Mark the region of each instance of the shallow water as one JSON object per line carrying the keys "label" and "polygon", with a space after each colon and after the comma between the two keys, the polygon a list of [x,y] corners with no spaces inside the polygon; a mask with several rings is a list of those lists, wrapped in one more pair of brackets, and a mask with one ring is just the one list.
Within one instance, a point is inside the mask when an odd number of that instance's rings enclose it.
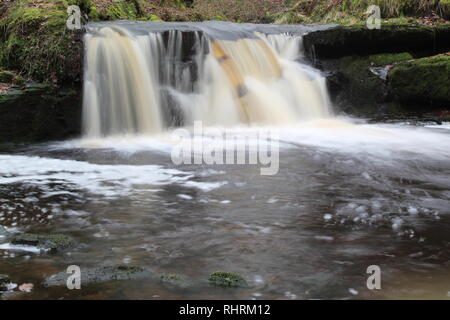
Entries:
{"label": "shallow water", "polygon": [[[277,130],[281,141],[279,172],[272,176],[260,175],[259,165],[172,165],[170,151],[173,144],[169,134],[150,137],[127,137],[93,140],[78,140],[0,150],[0,223],[13,232],[60,233],[72,236],[79,243],[75,249],[63,254],[50,254],[13,250],[7,247],[0,249],[0,273],[7,273],[15,283],[35,283],[34,292],[17,295],[15,299],[62,298],[103,299],[199,299],[203,298],[272,299],[335,299],[449,298],[450,236],[450,133],[448,126],[418,127],[408,125],[354,124],[354,120],[325,120]],[[64,287],[43,288],[42,282],[46,276],[63,271],[72,264],[85,268],[120,264],[139,265],[157,274],[166,273],[181,274],[190,280],[191,286],[179,287],[153,279],[82,285],[82,289],[70,291]],[[208,275],[217,270],[240,272],[248,281],[251,288],[231,289],[213,287],[208,284]],[[366,288],[368,265],[379,265],[382,273],[382,290],[372,290]],[[248,132],[259,128],[235,128],[236,133]]]}

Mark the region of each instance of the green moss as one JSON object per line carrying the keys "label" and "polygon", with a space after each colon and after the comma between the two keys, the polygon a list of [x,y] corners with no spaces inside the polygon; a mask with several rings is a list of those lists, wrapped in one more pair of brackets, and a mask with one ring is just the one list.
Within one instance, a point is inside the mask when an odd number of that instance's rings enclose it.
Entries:
{"label": "green moss", "polygon": [[115,2],[107,6],[105,13],[100,17],[104,20],[126,20],[124,19],[132,20],[136,20],[138,14],[136,6],[133,2],[124,2]]}
{"label": "green moss", "polygon": [[163,22],[163,20],[158,16],[154,14],[150,14],[150,16],[146,18],[147,20],[152,21],[159,22]]}
{"label": "green moss", "polygon": [[445,54],[400,63],[393,68],[389,74],[389,90],[394,99],[400,102],[404,102],[436,104],[449,105],[450,101],[450,56]]}
{"label": "green moss", "polygon": [[436,14],[445,18],[449,18],[450,8],[449,0],[438,0],[434,1],[426,0],[357,0],[324,0],[322,1],[293,1],[291,7],[281,11],[274,15],[276,23],[338,23],[344,25],[365,24],[368,16],[366,12],[369,5],[378,5],[381,10],[381,16],[384,23],[392,23],[399,24],[417,22],[418,18],[427,15],[432,15]]}
{"label": "green moss", "polygon": [[367,58],[367,60],[370,65],[381,66],[387,65],[389,64],[396,63],[413,59],[412,55],[410,53],[404,52],[406,53],[392,54],[384,54],[372,55]]}
{"label": "green moss", "polygon": [[144,271],[145,270],[141,268],[136,266],[123,265],[119,265],[116,267],[115,276],[116,276],[120,278],[124,276],[128,276],[133,275],[140,273]]}
{"label": "green moss", "polygon": [[19,0],[11,4],[5,14],[0,17],[0,30],[3,40],[0,44],[0,64],[24,73],[29,77],[54,83],[69,80],[76,80],[80,78],[80,72],[81,41],[76,42],[76,33],[66,30],[67,15],[66,10],[68,4],[63,1],[48,1],[52,4],[35,4],[29,1]]}
{"label": "green moss", "polygon": [[213,284],[218,286],[231,287],[244,287],[248,286],[248,285],[245,279],[239,274],[234,272],[216,271],[209,276],[208,280]]}
{"label": "green moss", "polygon": [[347,102],[340,106],[345,111],[360,116],[367,116],[375,114],[380,111],[380,106],[385,103],[386,93],[386,81],[372,71],[374,67],[381,67],[409,60],[413,58],[410,53],[401,53],[397,54],[379,54],[367,56],[348,56],[331,61],[330,69],[334,71],[334,76],[329,79],[332,87],[339,87],[340,92],[336,93],[339,97],[337,104],[342,103],[343,100]]}

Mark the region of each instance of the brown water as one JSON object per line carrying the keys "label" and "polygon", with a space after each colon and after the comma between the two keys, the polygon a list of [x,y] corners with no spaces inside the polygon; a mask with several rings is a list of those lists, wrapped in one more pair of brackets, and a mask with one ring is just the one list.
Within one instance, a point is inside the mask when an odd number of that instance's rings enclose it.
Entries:
{"label": "brown water", "polygon": [[[146,138],[119,140],[102,140],[95,148],[89,147],[93,142],[74,141],[0,150],[0,223],[13,232],[60,233],[72,236],[78,244],[75,249],[63,254],[50,254],[0,249],[0,273],[7,273],[14,283],[35,283],[34,291],[17,295],[14,299],[220,299],[225,298],[248,299],[357,299],[426,298],[449,299],[450,283],[450,194],[449,131],[442,128],[420,128],[405,126],[332,124],[324,122],[303,126],[281,133],[280,170],[276,176],[260,176],[258,167],[253,165],[195,165],[173,166],[163,140]],[[72,264],[85,268],[120,264],[139,265],[155,273],[175,273],[185,276],[192,284],[185,288],[163,283],[155,278],[82,285],[82,289],[71,291],[64,287],[43,288],[42,282],[46,276],[63,271]],[[241,289],[219,288],[208,285],[208,275],[217,270],[238,271],[250,283],[250,288]],[[366,286],[368,265],[380,265],[382,290],[369,290]]]}

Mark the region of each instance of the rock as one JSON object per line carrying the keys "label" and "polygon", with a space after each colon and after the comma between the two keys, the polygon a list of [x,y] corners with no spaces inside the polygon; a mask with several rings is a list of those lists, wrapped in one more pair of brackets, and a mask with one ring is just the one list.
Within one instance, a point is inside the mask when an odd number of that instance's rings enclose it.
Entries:
{"label": "rock", "polygon": [[56,89],[48,85],[37,83],[29,83],[22,87],[14,86],[7,88],[6,92],[0,95],[0,143],[12,143],[35,142],[69,138],[81,135],[81,86],[72,86],[64,88]]}
{"label": "rock", "polygon": [[71,238],[64,235],[58,235],[60,234],[52,235],[48,235],[26,234],[21,234],[13,237],[10,242],[14,245],[24,245],[36,247],[43,250],[48,251],[52,253],[69,249],[75,246],[75,242]]}
{"label": "rock", "polygon": [[[122,265],[110,266],[95,268],[81,268],[81,287],[84,284],[97,283],[101,283],[110,281],[139,279],[143,278],[150,277],[151,273],[142,268],[136,266]],[[47,277],[44,281],[44,286],[48,287],[53,286],[66,286],[69,274],[65,272],[61,272]]]}
{"label": "rock", "polygon": [[386,115],[391,116],[399,111],[395,109],[391,109],[386,105],[388,96],[388,92],[385,79],[390,68],[397,63],[414,59],[410,53],[405,52],[394,54],[381,54],[365,56],[360,56],[354,55],[340,58],[321,61],[318,67],[327,72],[327,84],[333,104],[343,111],[354,115],[368,117]]}
{"label": "rock", "polygon": [[184,276],[176,274],[162,274],[160,277],[161,281],[168,284],[181,288],[187,288],[193,285],[192,284],[192,283],[186,279],[185,278]]}
{"label": "rock", "polygon": [[367,55],[381,53],[396,53],[400,52],[425,53],[433,54],[446,51],[450,49],[450,25],[436,26],[392,25],[382,25],[381,29],[370,30],[365,26],[338,27],[309,33],[303,39],[306,52],[311,58],[327,59],[338,58],[351,55]]}
{"label": "rock", "polygon": [[0,274],[0,291],[7,291],[8,289],[8,285],[10,284],[10,280],[9,276],[4,274]]}
{"label": "rock", "polygon": [[210,283],[217,286],[226,287],[248,287],[248,285],[245,279],[239,274],[234,272],[216,271],[210,275],[208,279]]}
{"label": "rock", "polygon": [[442,54],[438,55],[404,62],[398,64],[391,69],[388,75],[388,80],[389,94],[394,101],[405,104],[434,107],[440,106],[445,107],[450,107],[450,54]]}

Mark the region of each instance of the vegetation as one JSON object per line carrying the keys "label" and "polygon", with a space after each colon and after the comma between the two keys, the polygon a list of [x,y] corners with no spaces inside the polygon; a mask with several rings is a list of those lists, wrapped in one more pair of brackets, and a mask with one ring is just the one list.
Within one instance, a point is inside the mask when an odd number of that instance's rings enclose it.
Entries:
{"label": "vegetation", "polygon": [[[378,67],[381,72],[387,72],[386,66],[390,66],[405,61],[413,59],[411,54],[406,52],[395,54],[388,53],[365,56],[346,56],[329,62],[327,69],[332,70],[333,74],[328,80],[332,94],[337,100],[335,102],[343,111],[360,116],[374,115],[380,111],[379,108],[385,101],[386,95],[385,80],[378,74],[374,72]],[[336,92],[332,91],[335,87]]]}
{"label": "vegetation", "polygon": [[448,106],[450,102],[450,53],[403,62],[396,65],[389,73],[389,90],[394,99],[400,102],[413,103],[430,103],[437,105]]}
{"label": "vegetation", "polygon": [[319,0],[298,0],[292,1],[292,6],[285,10],[275,15],[277,23],[312,23],[316,22],[327,23],[338,23],[346,25],[351,25],[365,22],[368,17],[367,10],[370,5],[378,5],[381,10],[381,17],[386,22],[397,23],[421,23],[425,24],[444,23],[450,16],[450,0]]}
{"label": "vegetation", "polygon": [[8,66],[8,68],[18,70],[26,76],[40,80],[44,79],[55,84],[68,79],[79,80],[81,64],[81,42],[76,33],[69,33],[65,28],[67,17],[67,2],[55,0],[37,1],[14,0],[16,1],[3,3],[0,9],[0,35],[1,39],[0,46],[0,65]]}

